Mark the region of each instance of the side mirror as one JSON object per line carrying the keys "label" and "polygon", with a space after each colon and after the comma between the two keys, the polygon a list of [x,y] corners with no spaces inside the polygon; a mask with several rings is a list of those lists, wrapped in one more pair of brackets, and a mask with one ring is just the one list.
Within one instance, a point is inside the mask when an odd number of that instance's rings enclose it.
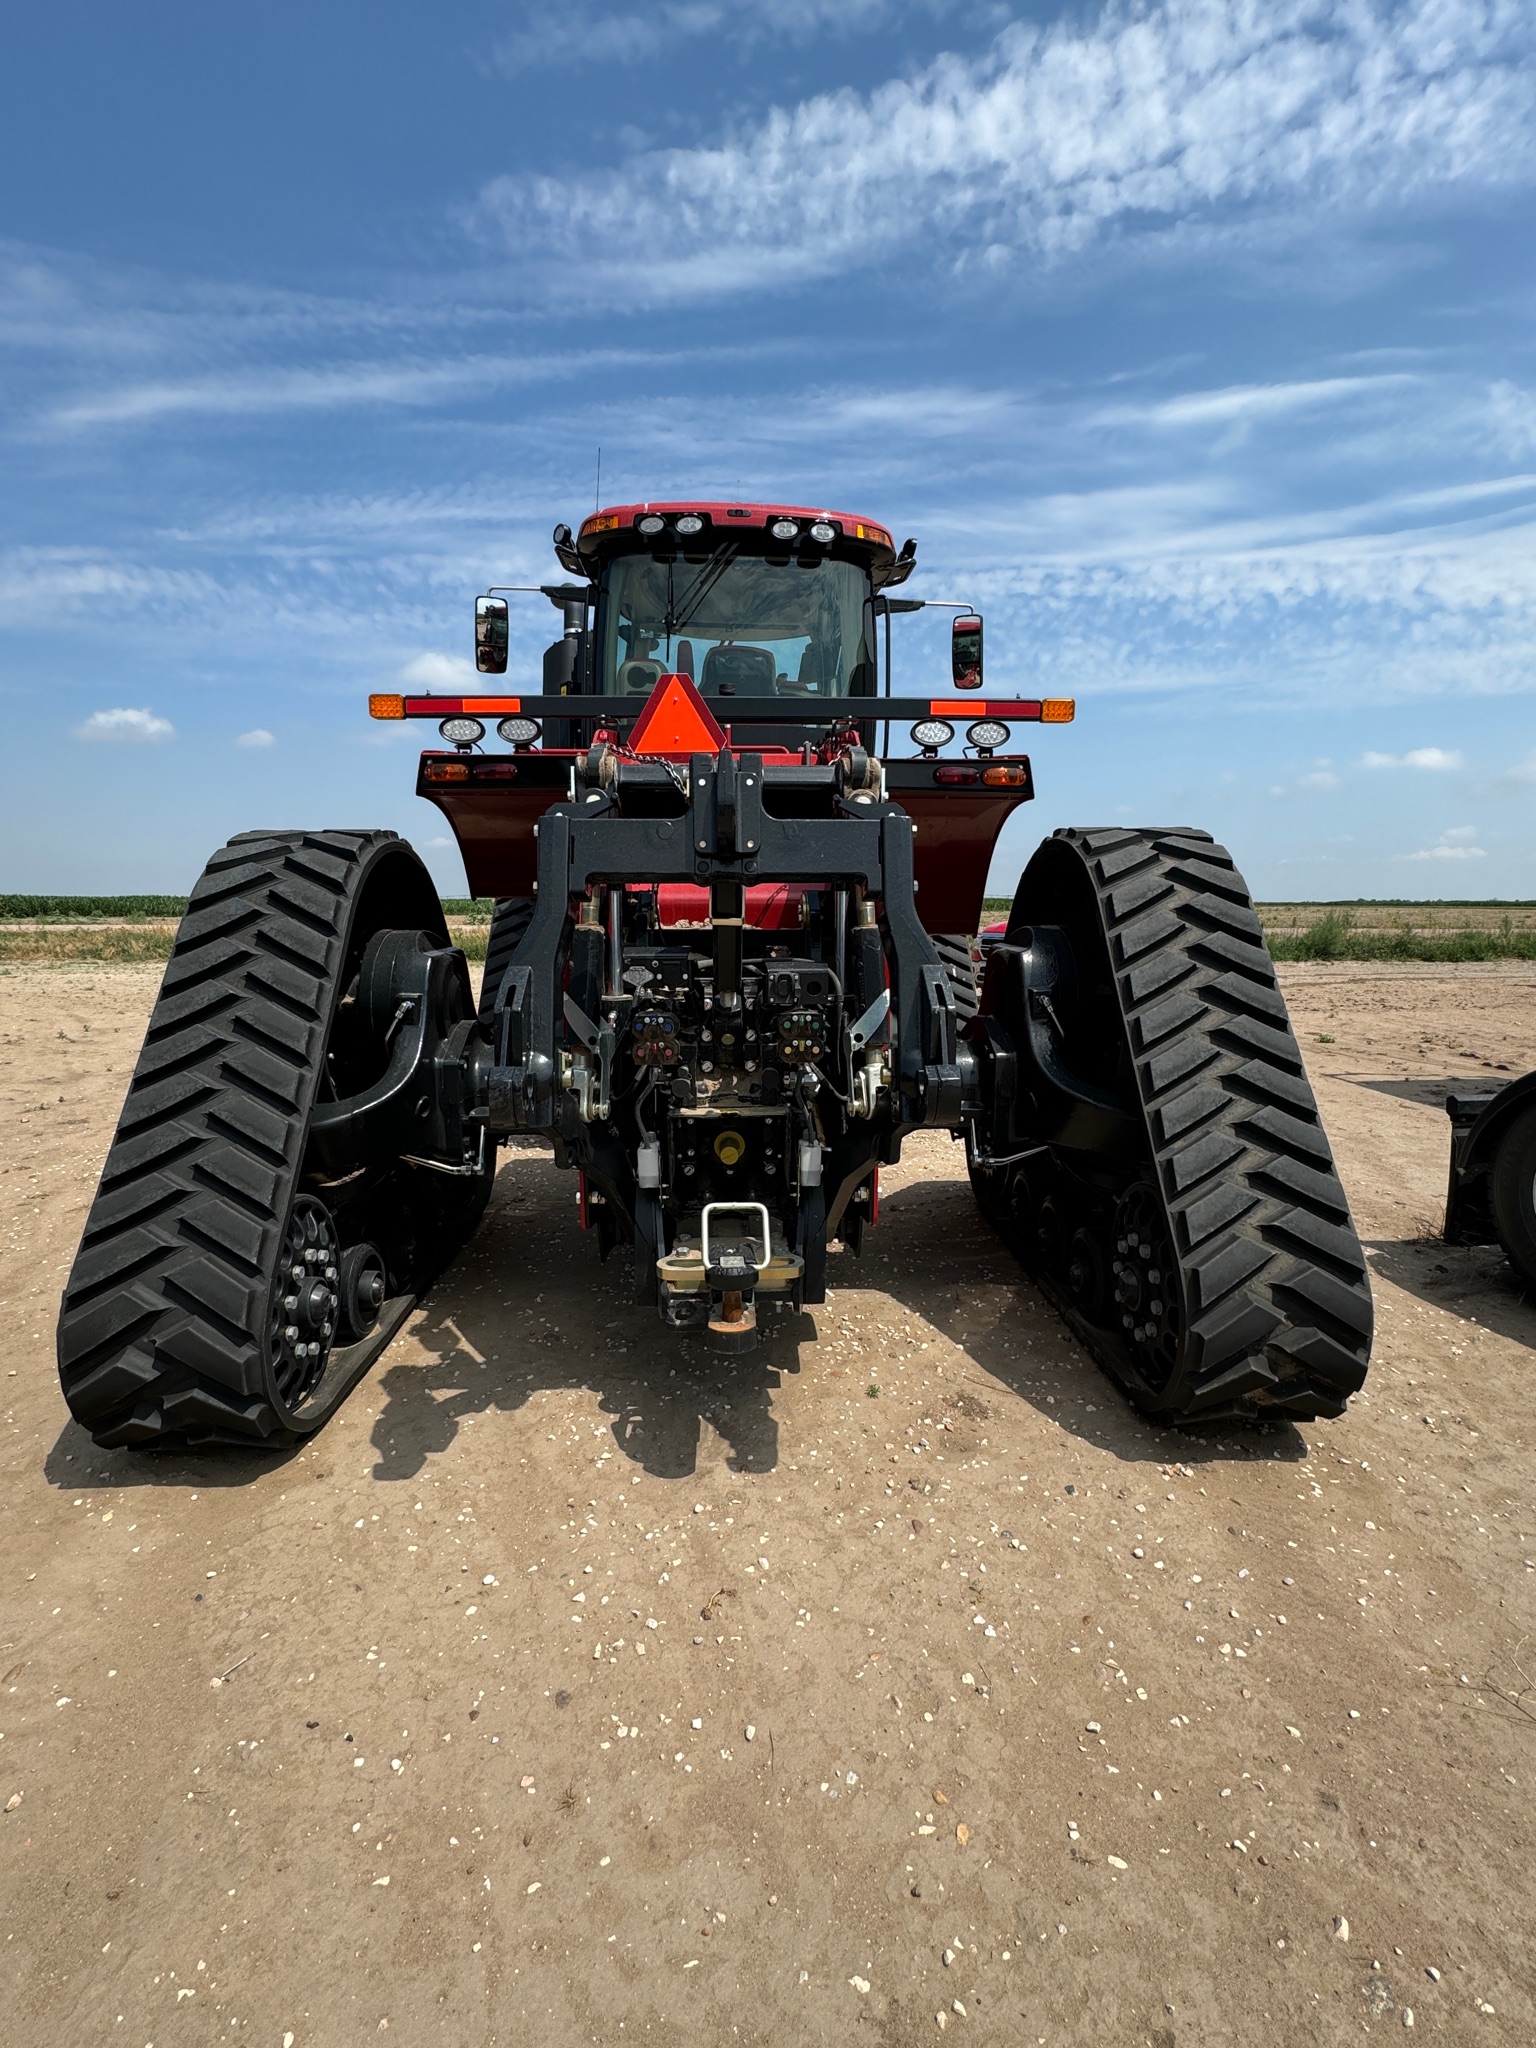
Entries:
{"label": "side mirror", "polygon": [[509,608],[507,599],[481,595],[476,599],[475,622],[475,656],[477,672],[489,674],[504,674],[508,666],[509,642]]}
{"label": "side mirror", "polygon": [[983,620],[979,615],[961,615],[954,619],[952,627],[952,685],[958,689],[980,689],[983,679]]}

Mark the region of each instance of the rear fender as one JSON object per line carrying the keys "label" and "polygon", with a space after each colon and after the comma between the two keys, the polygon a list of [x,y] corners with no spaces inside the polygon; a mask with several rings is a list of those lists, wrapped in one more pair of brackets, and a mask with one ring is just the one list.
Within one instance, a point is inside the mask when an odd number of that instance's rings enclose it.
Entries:
{"label": "rear fender", "polygon": [[981,1013],[966,1033],[994,1075],[991,1151],[1000,1156],[1028,1143],[1051,1144],[1086,1153],[1121,1153],[1141,1144],[1141,1117],[1119,1093],[1079,1074],[1071,1062],[1072,1033],[1078,1010],[1076,964],[1070,939],[1061,927],[1038,925],[1021,928],[989,950],[981,998]]}

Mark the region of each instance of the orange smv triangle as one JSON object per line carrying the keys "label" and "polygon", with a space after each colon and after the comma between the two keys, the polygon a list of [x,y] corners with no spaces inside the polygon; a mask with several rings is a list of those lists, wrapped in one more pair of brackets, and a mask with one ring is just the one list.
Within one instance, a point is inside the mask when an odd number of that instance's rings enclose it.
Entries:
{"label": "orange smv triangle", "polygon": [[630,735],[629,744],[634,753],[685,759],[695,753],[717,754],[727,743],[726,736],[688,674],[670,673],[661,675]]}

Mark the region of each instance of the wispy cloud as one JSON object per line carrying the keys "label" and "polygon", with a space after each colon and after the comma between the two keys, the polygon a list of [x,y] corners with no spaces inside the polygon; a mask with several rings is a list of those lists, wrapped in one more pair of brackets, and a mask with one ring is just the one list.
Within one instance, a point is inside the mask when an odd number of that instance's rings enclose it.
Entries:
{"label": "wispy cloud", "polygon": [[1226,425],[1258,419],[1284,418],[1323,406],[1354,401],[1415,382],[1410,372],[1306,380],[1193,392],[1141,405],[1119,405],[1101,410],[1094,424],[1114,425],[1131,424],[1176,428]]}
{"label": "wispy cloud", "polygon": [[154,743],[174,737],[174,725],[168,720],[143,707],[100,710],[90,715],[76,730],[77,738],[93,742]]}
{"label": "wispy cloud", "polygon": [[1432,772],[1447,772],[1461,769],[1465,765],[1462,753],[1458,750],[1429,746],[1409,750],[1401,754],[1369,751],[1363,755],[1361,766],[1372,770],[1404,768]]}
{"label": "wispy cloud", "polygon": [[241,748],[259,750],[268,749],[276,745],[275,736],[269,729],[257,728],[238,735],[237,743]]}
{"label": "wispy cloud", "polygon": [[[702,39],[733,44],[745,51],[772,40],[800,43],[819,35],[852,34],[918,8],[897,0],[776,0],[768,6],[726,5],[723,0],[652,0],[645,7],[603,7],[576,0],[556,10],[527,1],[517,8],[515,24],[494,46],[495,67],[511,75],[532,69],[602,64],[635,66],[675,52],[680,44]],[[939,0],[930,0],[926,14],[952,11]]]}
{"label": "wispy cloud", "polygon": [[[146,423],[176,415],[233,417],[296,412],[336,412],[359,406],[438,406],[453,398],[601,373],[605,369],[639,367],[647,358],[634,351],[607,350],[445,357],[416,361],[360,361],[320,367],[295,365],[249,368],[209,375],[163,378],[127,384],[60,403],[48,415],[49,425],[67,429]],[[229,334],[225,346],[239,346],[246,337]]]}
{"label": "wispy cloud", "polygon": [[1412,193],[1528,183],[1536,165],[1536,24],[1523,0],[1276,0],[1260,8],[1229,0],[1164,0],[1146,7],[1109,7],[1091,24],[1011,25],[979,59],[947,53],[913,75],[862,93],[844,89],[780,108],[710,147],[643,151],[621,169],[572,176],[500,178],[484,188],[477,213],[481,230],[515,248],[581,245],[588,277],[595,266],[643,297],[715,294],[887,260],[898,247],[956,249],[1002,266],[1020,251],[1051,258],[1114,232],[1127,235],[1275,209],[1395,206]]}
{"label": "wispy cloud", "polygon": [[294,367],[132,384],[63,404],[51,413],[52,423],[69,428],[141,423],[173,415],[244,415],[311,410],[333,411],[356,405],[436,403],[451,395],[547,373],[544,367],[473,359],[469,361],[429,364],[362,364],[321,369]]}

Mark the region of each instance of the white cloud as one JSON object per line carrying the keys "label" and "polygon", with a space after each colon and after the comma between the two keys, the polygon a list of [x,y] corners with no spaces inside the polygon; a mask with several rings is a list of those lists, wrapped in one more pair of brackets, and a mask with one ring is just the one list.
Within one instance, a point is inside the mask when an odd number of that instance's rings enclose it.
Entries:
{"label": "white cloud", "polygon": [[1265,214],[1296,219],[1298,208],[1374,207],[1454,186],[1522,185],[1532,177],[1536,31],[1526,0],[1266,0],[1164,0],[1154,6],[1108,8],[1092,23],[1011,24],[978,59],[947,52],[909,77],[815,96],[701,148],[642,151],[621,169],[493,180],[480,195],[480,226],[520,251],[542,241],[555,255],[579,245],[588,276],[596,266],[634,292],[669,300],[817,276],[889,258],[895,246],[968,252],[1004,266],[1020,250],[1051,258],[1113,232],[1130,236]]}
{"label": "white cloud", "polygon": [[1323,791],[1332,791],[1342,786],[1342,778],[1327,765],[1324,764],[1299,776],[1297,780],[1297,788]]}
{"label": "white cloud", "polygon": [[89,741],[128,742],[140,743],[161,741],[175,736],[171,721],[152,713],[148,708],[114,708],[93,713],[75,731],[78,738]]}
{"label": "white cloud", "polygon": [[469,659],[436,652],[426,652],[415,657],[403,665],[399,672],[398,681],[408,686],[414,685],[429,691],[435,690],[449,692],[475,686],[478,674]]}
{"label": "white cloud", "polygon": [[1459,861],[1484,859],[1488,856],[1485,850],[1469,842],[1476,829],[1472,827],[1450,829],[1442,834],[1436,844],[1402,857],[1414,861],[1447,860]]}
{"label": "white cloud", "polygon": [[1382,769],[1403,768],[1433,772],[1444,772],[1458,770],[1464,766],[1464,758],[1460,751],[1430,746],[1413,749],[1399,755],[1382,752],[1367,752],[1362,758],[1361,765],[1368,769]]}
{"label": "white cloud", "polygon": [[267,729],[257,728],[239,735],[237,743],[241,748],[256,749],[266,749],[275,745],[275,736]]}

